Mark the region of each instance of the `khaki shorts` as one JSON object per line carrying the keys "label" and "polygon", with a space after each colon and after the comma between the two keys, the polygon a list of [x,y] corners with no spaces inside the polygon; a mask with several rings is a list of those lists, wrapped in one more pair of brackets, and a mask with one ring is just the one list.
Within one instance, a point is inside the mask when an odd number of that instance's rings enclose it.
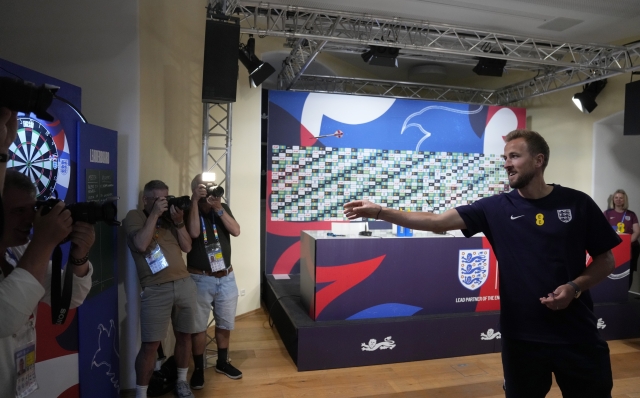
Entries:
{"label": "khaki shorts", "polygon": [[196,333],[195,322],[196,300],[196,286],[190,276],[182,279],[157,285],[145,286],[141,295],[141,310],[140,314],[141,326],[141,342],[152,342],[161,341],[166,337],[170,319],[175,331],[186,333]]}

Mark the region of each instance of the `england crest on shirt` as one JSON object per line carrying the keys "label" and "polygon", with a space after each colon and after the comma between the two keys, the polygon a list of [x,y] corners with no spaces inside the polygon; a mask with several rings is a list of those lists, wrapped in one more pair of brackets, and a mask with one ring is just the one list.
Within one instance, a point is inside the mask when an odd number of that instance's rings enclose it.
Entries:
{"label": "england crest on shirt", "polygon": [[562,210],[557,210],[558,216],[561,222],[567,223],[571,221],[572,219],[571,209],[564,209]]}
{"label": "england crest on shirt", "polygon": [[469,250],[459,250],[459,261],[458,274],[460,283],[466,288],[470,290],[476,290],[485,283],[488,277],[489,265],[489,249],[473,249]]}

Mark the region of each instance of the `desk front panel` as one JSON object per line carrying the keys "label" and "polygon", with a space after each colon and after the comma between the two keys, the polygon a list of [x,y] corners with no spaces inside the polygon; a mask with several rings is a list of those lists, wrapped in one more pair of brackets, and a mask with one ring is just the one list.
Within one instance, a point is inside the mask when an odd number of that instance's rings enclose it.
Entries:
{"label": "desk front panel", "polygon": [[[317,238],[315,232],[310,234],[303,232],[301,238],[301,290],[302,300],[311,318],[319,321],[332,320],[347,320],[458,313],[469,313],[499,310],[499,297],[497,264],[490,245],[484,237],[463,238],[445,237],[411,238]],[[608,278],[592,291],[595,302],[626,301],[628,278],[619,276],[628,273],[629,255],[629,235],[623,235],[623,242],[614,252],[617,267],[612,278]]]}

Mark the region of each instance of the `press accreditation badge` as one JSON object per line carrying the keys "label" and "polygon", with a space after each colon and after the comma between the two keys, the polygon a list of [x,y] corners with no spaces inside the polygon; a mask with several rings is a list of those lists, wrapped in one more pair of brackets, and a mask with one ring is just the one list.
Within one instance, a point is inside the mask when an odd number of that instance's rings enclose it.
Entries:
{"label": "press accreditation badge", "polygon": [[226,267],[221,249],[219,242],[215,242],[205,246],[212,272],[220,271],[225,269]]}
{"label": "press accreditation badge", "polygon": [[155,247],[145,256],[145,258],[153,274],[155,274],[164,269],[168,267],[168,263],[159,245],[156,243]]}
{"label": "press accreditation badge", "polygon": [[16,397],[21,398],[26,397],[38,389],[35,370],[36,357],[35,350],[35,331],[33,319],[16,335],[20,336],[18,340],[18,347],[14,353],[14,357],[16,380]]}

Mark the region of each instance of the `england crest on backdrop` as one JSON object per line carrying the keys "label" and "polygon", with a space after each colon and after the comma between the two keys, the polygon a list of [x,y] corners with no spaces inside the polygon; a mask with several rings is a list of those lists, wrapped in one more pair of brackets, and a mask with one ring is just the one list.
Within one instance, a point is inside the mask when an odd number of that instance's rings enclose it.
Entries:
{"label": "england crest on backdrop", "polygon": [[466,288],[470,290],[476,290],[485,283],[488,277],[489,269],[489,249],[473,249],[469,250],[459,250],[459,258],[458,275],[460,283]]}

